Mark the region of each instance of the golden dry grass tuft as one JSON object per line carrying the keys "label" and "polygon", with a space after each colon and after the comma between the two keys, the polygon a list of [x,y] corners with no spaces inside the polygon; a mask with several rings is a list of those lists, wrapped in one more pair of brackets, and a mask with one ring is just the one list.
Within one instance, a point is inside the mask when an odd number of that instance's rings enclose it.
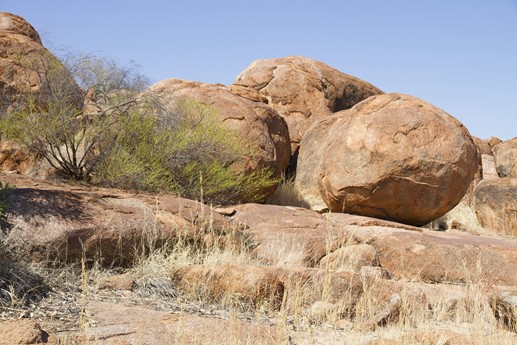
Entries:
{"label": "golden dry grass tuft", "polygon": [[[327,257],[334,255],[333,260],[322,261],[319,268],[303,267],[303,247],[277,248],[279,260],[267,266],[254,257],[245,233],[229,238],[217,233],[209,225],[199,229],[201,241],[193,242],[191,238],[178,238],[165,245],[156,246],[151,235],[132,267],[126,269],[105,267],[95,264],[68,265],[63,267],[39,266],[34,268],[54,290],[49,296],[70,309],[66,326],[76,335],[63,338],[71,344],[101,344],[101,340],[90,337],[96,322],[87,305],[90,300],[104,300],[178,313],[187,313],[228,320],[236,326],[237,321],[272,327],[272,336],[266,339],[245,338],[232,326],[228,327],[225,341],[229,344],[346,344],[356,345],[373,344],[490,344],[513,345],[517,343],[517,335],[506,330],[494,316],[489,296],[494,292],[491,283],[482,272],[468,279],[464,285],[454,287],[459,293],[453,296],[441,295],[430,299],[431,292],[439,288],[418,282],[395,281],[382,276],[366,274],[357,267],[364,258],[364,251],[348,251],[367,244],[358,244],[350,239],[343,242],[341,248],[327,248]],[[119,274],[131,275],[136,287],[129,291],[115,291],[103,289],[103,281]],[[260,291],[254,291],[253,274],[263,280],[270,278],[281,285],[276,295],[267,294],[260,300]],[[205,338],[180,325],[173,343],[202,344]],[[197,267],[197,280],[185,280],[190,284],[187,289],[170,273]],[[232,288],[248,280],[250,289]]]}

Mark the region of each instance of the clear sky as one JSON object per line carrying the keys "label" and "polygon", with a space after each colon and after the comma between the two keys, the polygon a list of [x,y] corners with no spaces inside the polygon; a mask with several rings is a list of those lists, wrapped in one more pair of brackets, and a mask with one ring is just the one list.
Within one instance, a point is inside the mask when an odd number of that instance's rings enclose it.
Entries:
{"label": "clear sky", "polygon": [[472,134],[482,138],[497,136],[504,140],[517,136],[517,0],[297,0],[84,0],[0,0],[0,10],[20,15],[30,22],[43,36],[45,44],[62,45],[71,50],[94,53],[113,58],[123,65],[132,60],[143,66],[142,72],[156,82],[171,77],[214,83],[228,84],[255,59],[301,55],[321,61],[343,72],[364,79],[385,91],[411,94],[434,104],[462,121]]}

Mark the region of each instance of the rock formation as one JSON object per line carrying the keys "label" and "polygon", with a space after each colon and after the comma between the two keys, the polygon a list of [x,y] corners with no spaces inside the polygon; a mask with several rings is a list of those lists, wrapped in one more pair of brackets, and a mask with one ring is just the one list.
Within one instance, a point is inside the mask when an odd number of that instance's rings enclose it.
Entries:
{"label": "rock formation", "polygon": [[52,73],[53,78],[57,78],[61,89],[61,94],[65,91],[64,87],[68,88],[70,101],[80,102],[81,92],[60,61],[43,46],[39,35],[30,24],[20,17],[9,13],[0,12],[0,91],[1,99],[0,108],[4,111],[14,111],[27,103],[29,97],[37,103],[45,103],[51,96],[51,86],[43,76],[44,73]]}
{"label": "rock formation", "polygon": [[[273,173],[273,177],[278,178],[284,173],[289,163],[290,156],[289,135],[285,121],[272,108],[257,100],[260,96],[251,90],[242,90],[242,88],[229,88],[222,85],[217,85],[173,79],[168,79],[151,86],[148,91],[153,93],[159,97],[173,102],[178,99],[193,99],[215,107],[218,117],[222,124],[242,138],[242,147],[249,146],[252,153],[236,164],[237,169],[243,173],[248,173],[261,168],[269,168]],[[277,188],[276,185],[263,193],[267,196]]]}
{"label": "rock formation", "polygon": [[[291,57],[253,62],[229,87],[171,79],[160,82],[147,90],[166,100],[194,99],[218,108],[217,119],[254,151],[233,166],[245,173],[263,167],[270,168],[278,178],[291,159],[291,148],[300,150],[295,185],[308,205],[333,211],[325,214],[304,208],[249,203],[213,209],[201,203],[168,195],[128,191],[26,177],[36,163],[11,142],[0,142],[0,168],[10,172],[0,174],[0,344],[149,344],[305,344],[342,344],[344,340],[363,345],[408,344],[517,344],[517,213],[516,138],[508,141],[472,138],[462,124],[438,108],[414,97],[400,94],[385,94],[371,85],[307,58]],[[0,12],[0,93],[4,112],[18,109],[29,97],[44,102],[49,86],[41,83],[32,68],[60,62],[43,48],[37,31],[19,16]],[[461,200],[453,212],[475,218],[475,224],[451,216],[449,225],[438,231],[421,226],[449,210]],[[94,114],[103,110],[91,91],[82,110]],[[74,82],[69,90],[77,90]]]}
{"label": "rock formation", "polygon": [[[455,119],[441,110],[417,98],[399,94],[386,94],[372,97],[358,104],[349,110],[343,111],[331,118],[316,123],[309,131],[300,145],[297,178],[304,183],[296,183],[304,194],[314,195],[314,182],[318,182],[319,194],[333,212],[346,212],[400,221],[408,224],[423,225],[444,214],[455,206],[465,194],[478,168],[478,155],[477,150],[467,130]],[[320,144],[324,148],[315,148],[311,143],[312,137],[321,138]]]}
{"label": "rock formation", "polygon": [[517,178],[517,137],[510,140],[501,143],[494,147],[494,158],[497,172],[500,177],[504,177]]}
{"label": "rock formation", "polygon": [[251,88],[256,90],[267,99],[267,103],[281,115],[285,118],[289,129],[292,153],[294,154],[306,130],[317,120],[334,112],[350,108],[359,102],[373,95],[382,94],[381,90],[370,84],[355,77],[342,73],[323,63],[303,57],[294,56],[282,58],[263,60],[257,60],[245,69],[235,80],[236,85]]}
{"label": "rock formation", "polygon": [[44,261],[79,262],[83,256],[89,261],[102,256],[101,264],[109,266],[113,264],[124,265],[130,264],[144,248],[158,248],[168,241],[172,241],[182,236],[200,241],[205,240],[196,233],[201,229],[211,227],[214,233],[230,239],[234,226],[217,214],[214,214],[208,206],[189,200],[167,195],[157,198],[151,195],[137,194],[99,188],[84,188],[67,186],[61,182],[35,183],[30,178],[17,175],[0,173],[0,179],[3,183],[18,187],[5,195],[5,201],[9,206],[1,220],[0,226],[8,236],[6,243],[15,257],[20,260],[39,262]]}
{"label": "rock formation", "polygon": [[486,179],[480,182],[476,187],[474,191],[474,203],[473,207],[480,225],[497,233],[516,236],[517,234],[517,178],[500,178],[498,179]]}

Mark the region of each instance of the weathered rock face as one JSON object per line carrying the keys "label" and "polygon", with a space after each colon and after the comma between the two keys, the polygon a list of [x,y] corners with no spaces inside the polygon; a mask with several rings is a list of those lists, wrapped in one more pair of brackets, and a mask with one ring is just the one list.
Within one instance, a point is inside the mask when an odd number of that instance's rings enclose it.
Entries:
{"label": "weathered rock face", "polygon": [[[289,163],[290,156],[289,135],[285,121],[271,108],[262,102],[256,101],[261,96],[251,90],[246,91],[241,88],[229,88],[222,85],[216,85],[172,79],[168,79],[154,85],[148,90],[161,97],[173,100],[177,98],[194,99],[217,108],[220,121],[232,131],[236,133],[242,138],[244,146],[249,145],[254,153],[253,157],[245,157],[243,162],[239,162],[239,170],[245,173],[261,168],[268,168],[272,170],[274,177],[280,177],[285,171]],[[273,192],[276,186],[263,193],[267,196]]]}
{"label": "weathered rock face", "polygon": [[509,178],[500,178],[496,179],[484,180],[477,185],[474,191],[474,205],[473,207],[479,222],[483,227],[490,229],[498,233],[517,236],[517,179]]}
{"label": "weathered rock face", "polygon": [[506,177],[517,178],[517,137],[510,140],[501,143],[494,147],[494,155],[496,168],[497,172],[500,177]]}
{"label": "weathered rock face", "polygon": [[0,171],[14,172],[17,173],[24,173],[31,169],[35,162],[35,158],[30,155],[26,150],[24,150],[18,145],[11,142],[5,141],[0,143]]}
{"label": "weathered rock face", "polygon": [[341,112],[336,115],[330,116],[317,122],[317,125],[312,126],[310,130],[306,132],[301,143],[301,148],[298,157],[295,182],[295,188],[299,193],[301,198],[314,210],[323,209],[327,206],[320,195],[319,182],[321,178],[319,168],[322,157],[326,148],[325,144],[329,138],[329,134],[332,127],[341,117]]}
{"label": "weathered rock face", "polygon": [[35,41],[28,37],[11,30],[0,30],[0,94],[2,95],[0,107],[5,110],[9,111],[14,109],[25,101],[28,94],[35,93],[39,90],[38,79],[37,75],[24,66],[26,60],[21,57],[36,56],[41,54],[46,51],[39,41]]}
{"label": "weathered rock face", "polygon": [[90,300],[87,307],[89,316],[96,326],[91,328],[85,338],[85,332],[77,331],[62,335],[52,337],[52,344],[63,343],[77,343],[88,343],[93,342],[100,345],[127,344],[133,344],[136,338],[142,345],[164,345],[173,343],[190,345],[201,344],[245,344],[251,339],[261,344],[271,345],[285,342],[287,337],[279,330],[273,326],[254,324],[238,320],[228,320],[184,314],[180,314],[154,310],[149,308],[134,306],[124,306],[119,303],[113,303]]}
{"label": "weathered rock face", "polygon": [[48,335],[35,320],[27,319],[19,319],[17,320],[9,320],[0,322],[0,345],[23,344],[38,344],[47,343],[48,339]]}
{"label": "weathered rock face", "polygon": [[14,142],[8,141],[0,141],[0,171],[4,171],[10,173],[24,174],[33,177],[46,178],[55,173],[55,169],[51,167],[49,163],[44,160],[38,158],[36,155],[29,152],[20,145]]}
{"label": "weathered rock face", "polygon": [[[415,97],[398,94],[387,94],[372,97],[339,114],[340,118],[327,130],[326,140],[320,143],[325,149],[316,149],[320,158],[318,166],[311,157],[312,145],[308,145],[314,131],[324,132],[320,128],[328,125],[328,121],[315,124],[306,135],[307,139],[301,141],[298,171],[306,181],[318,181],[320,195],[333,212],[345,212],[393,220],[413,225],[424,225],[444,214],[455,206],[465,194],[480,164],[477,150],[468,132],[461,123],[443,111]],[[305,186],[306,190],[314,190],[314,187]]]}
{"label": "weathered rock face", "polygon": [[[165,195],[157,197],[143,194],[132,194],[110,189],[75,187],[16,175],[0,173],[0,181],[17,187],[6,194],[5,200],[8,206],[0,224],[6,246],[10,248],[16,258],[23,261],[52,262],[79,262],[84,254],[87,260],[102,258],[101,264],[108,265],[112,264],[127,265],[146,248],[159,247],[170,241],[180,237],[200,243],[214,241],[214,236],[233,241],[234,227],[221,216],[212,212],[209,207],[193,201]],[[214,231],[212,235],[203,232],[209,227]]]}
{"label": "weathered rock face", "polygon": [[31,25],[21,17],[13,14],[4,12],[0,12],[0,31],[9,32],[20,35],[25,36],[38,43],[42,44],[41,39],[39,35],[32,25]]}
{"label": "weathered rock face", "polygon": [[303,57],[294,56],[290,57],[255,61],[238,76],[235,81],[236,85],[245,86],[256,90],[267,98],[269,105],[285,118],[288,126],[293,155],[303,135],[314,121],[334,112],[350,108],[357,103],[373,95],[382,94],[381,90],[366,82],[352,76],[342,73],[323,63]]}
{"label": "weathered rock face", "polygon": [[482,162],[482,175],[483,179],[495,179],[499,178],[499,176],[496,169],[494,157],[491,155],[486,154],[482,154],[481,156]]}
{"label": "weathered rock face", "polygon": [[[235,206],[232,220],[249,226],[248,232],[252,237],[255,245],[250,253],[265,264],[271,265],[295,267],[316,267],[324,256],[335,250],[343,243],[347,242],[348,236],[347,227],[353,227],[380,226],[405,229],[415,231],[421,231],[421,229],[413,226],[372,218],[346,214],[332,214],[329,219],[319,213],[305,209],[293,207],[286,207],[271,205],[247,204]],[[328,238],[332,238],[332,243],[327,242]]]}
{"label": "weathered rock face", "polygon": [[490,145],[489,141],[485,140],[483,140],[475,136],[472,136],[473,141],[476,146],[478,150],[481,155],[493,155],[492,148]]}
{"label": "weathered rock face", "polygon": [[493,150],[498,144],[502,143],[502,140],[496,137],[491,137],[483,141],[487,142],[492,149]]}
{"label": "weathered rock face", "polygon": [[43,47],[40,37],[33,27],[22,18],[13,14],[1,12],[0,17],[0,110],[11,111],[16,109],[27,101],[27,96],[31,95],[36,102],[44,102],[49,96],[49,85],[38,74],[53,68],[53,77],[57,76],[56,71],[61,71],[62,76],[59,77],[61,86],[65,85],[64,80],[69,86],[71,100],[77,101],[81,92],[59,60]]}
{"label": "weathered rock face", "polygon": [[[495,285],[508,286],[516,286],[517,244],[516,240],[471,235],[459,232],[449,233],[429,230],[392,222],[354,215],[334,213],[327,215],[322,215],[306,209],[268,205],[249,204],[236,207],[236,212],[230,219],[248,226],[249,238],[256,245],[251,253],[263,264],[285,267],[316,267],[334,260],[340,253],[350,255],[346,267],[359,274],[360,268],[377,266],[385,270],[390,277],[397,280],[433,283],[464,283],[468,281],[489,281]],[[355,261],[352,257],[363,259]]]}

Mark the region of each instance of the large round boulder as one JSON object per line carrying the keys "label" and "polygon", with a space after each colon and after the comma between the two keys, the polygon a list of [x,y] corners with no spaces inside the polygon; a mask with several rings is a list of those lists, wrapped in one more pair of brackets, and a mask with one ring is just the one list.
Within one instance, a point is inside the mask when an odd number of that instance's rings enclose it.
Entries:
{"label": "large round boulder", "polygon": [[[415,97],[399,94],[386,94],[372,97],[358,104],[351,109],[339,113],[339,117],[326,131],[326,136],[319,134],[323,148],[314,148],[310,140],[313,132],[321,132],[320,127],[328,126],[328,121],[321,121],[313,126],[301,142],[297,176],[308,174],[304,178],[311,183],[318,182],[319,193],[331,211],[352,213],[397,221],[418,226],[426,224],[451,210],[463,198],[471,183],[479,166],[479,156],[470,134],[461,123],[440,109]],[[320,157],[317,163],[311,156],[312,150],[317,150]],[[309,191],[313,187],[304,187]]]}
{"label": "large round boulder", "polygon": [[343,112],[338,112],[337,114],[320,120],[308,130],[301,141],[294,184],[296,191],[304,204],[310,207],[311,209],[319,212],[329,210],[321,197],[319,187],[320,172],[319,169],[322,156],[325,151],[326,147],[325,143],[327,142],[331,128],[342,116]]}
{"label": "large round boulder", "polygon": [[34,41],[42,45],[41,39],[38,33],[33,26],[28,23],[25,19],[19,16],[10,13],[4,12],[0,12],[0,32],[11,32],[9,33],[25,36]]}
{"label": "large round boulder", "polygon": [[[252,154],[245,157],[233,167],[244,173],[249,173],[264,168],[271,169],[274,178],[280,178],[289,164],[290,155],[289,135],[285,121],[278,113],[261,101],[260,95],[252,90],[243,90],[239,88],[230,88],[220,84],[211,84],[173,79],[167,79],[150,87],[148,91],[167,102],[174,102],[180,99],[191,99],[214,107],[218,110],[216,116],[228,129],[239,136],[242,140],[242,145],[250,147]],[[276,190],[276,185],[261,192],[266,197]]]}
{"label": "large round boulder", "polygon": [[500,177],[506,177],[517,178],[517,137],[512,139],[505,141],[499,144],[494,147],[494,158],[497,172]]}
{"label": "large round boulder", "polygon": [[43,46],[39,35],[35,29],[21,17],[8,13],[0,12],[0,109],[3,113],[17,110],[22,107],[30,101],[39,104],[49,101],[53,96],[53,89],[59,86],[59,97],[68,97],[70,102],[76,102],[81,105],[82,92],[61,62]]}
{"label": "large round boulder", "polygon": [[269,105],[285,118],[288,125],[292,152],[294,153],[303,135],[314,121],[334,112],[350,108],[357,103],[373,95],[382,94],[381,90],[370,84],[355,77],[343,73],[323,63],[304,57],[292,56],[283,58],[260,60],[255,61],[242,72],[235,80],[235,84],[255,89],[262,95],[266,97]]}

